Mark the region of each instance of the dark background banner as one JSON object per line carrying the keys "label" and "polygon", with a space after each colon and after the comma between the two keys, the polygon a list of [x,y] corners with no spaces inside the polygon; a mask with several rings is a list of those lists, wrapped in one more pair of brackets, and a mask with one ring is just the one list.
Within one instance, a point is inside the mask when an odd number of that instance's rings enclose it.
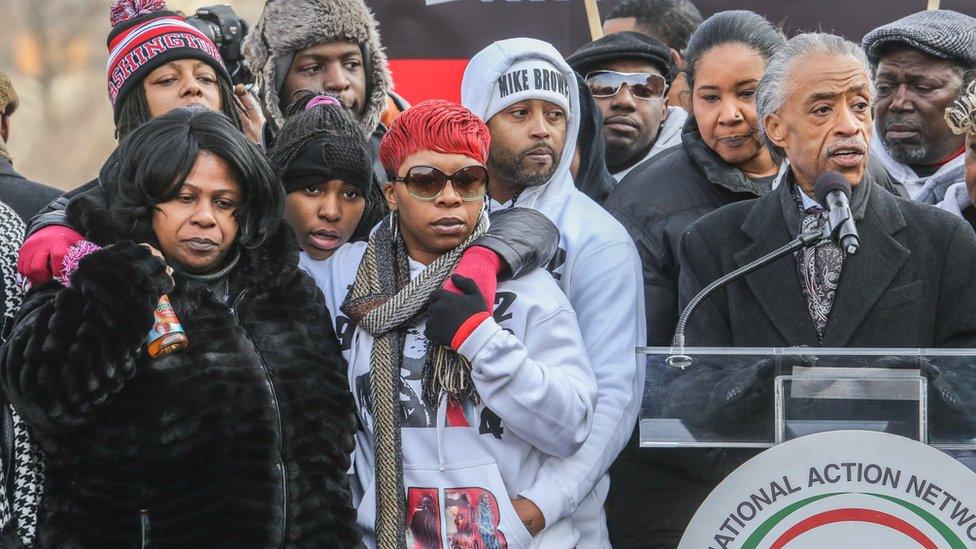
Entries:
{"label": "dark background banner", "polygon": [[[433,96],[458,101],[461,75],[468,59],[489,43],[500,39],[519,36],[533,37],[553,43],[566,56],[590,40],[583,0],[367,0],[380,22],[383,43],[390,57],[397,91],[413,103]],[[693,0],[705,17],[725,9],[749,9],[765,16],[791,36],[802,31],[819,30],[836,33],[858,42],[865,33],[876,27],[925,8],[928,0]],[[976,16],[976,0],[942,0],[940,7]],[[601,19],[621,0],[598,0]]]}

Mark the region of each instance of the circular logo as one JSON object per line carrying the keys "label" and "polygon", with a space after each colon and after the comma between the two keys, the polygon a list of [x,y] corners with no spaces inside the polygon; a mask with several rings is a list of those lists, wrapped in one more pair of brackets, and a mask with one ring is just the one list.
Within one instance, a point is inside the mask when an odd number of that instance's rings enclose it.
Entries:
{"label": "circular logo", "polygon": [[765,451],[738,468],[712,492],[694,516],[681,541],[678,549],[790,549],[903,548],[960,549],[976,546],[976,475],[962,464],[935,448],[896,435],[863,431],[835,431],[798,438]]}

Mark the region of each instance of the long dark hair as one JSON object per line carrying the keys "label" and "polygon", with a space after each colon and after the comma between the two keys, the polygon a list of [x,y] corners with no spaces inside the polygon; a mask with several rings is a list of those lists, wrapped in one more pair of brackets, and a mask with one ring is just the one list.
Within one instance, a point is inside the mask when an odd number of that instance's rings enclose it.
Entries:
{"label": "long dark hair", "polygon": [[[152,118],[150,114],[145,89],[141,81],[125,98],[120,109],[115,132],[116,138],[120,140]],[[229,84],[222,78],[217,77],[217,81],[221,102],[221,110],[241,132],[243,127],[236,105],[234,93]]]}
{"label": "long dark hair", "polygon": [[745,10],[731,10],[717,13],[708,18],[697,27],[689,39],[685,54],[686,62],[685,73],[690,87],[693,89],[696,66],[703,55],[715,47],[732,43],[742,44],[756,51],[767,61],[786,44],[785,36],[766,19],[753,12]]}
{"label": "long dark hair", "polygon": [[169,201],[176,196],[200,154],[206,151],[226,161],[237,177],[245,198],[235,213],[239,226],[236,244],[245,248],[258,247],[273,233],[282,220],[283,194],[281,187],[262,152],[245,138],[238,128],[223,114],[198,107],[175,109],[136,128],[120,145],[117,156],[119,164],[114,176],[103,183],[109,201],[111,222],[116,229],[138,241],[156,241],[151,225],[152,213],[158,204]]}

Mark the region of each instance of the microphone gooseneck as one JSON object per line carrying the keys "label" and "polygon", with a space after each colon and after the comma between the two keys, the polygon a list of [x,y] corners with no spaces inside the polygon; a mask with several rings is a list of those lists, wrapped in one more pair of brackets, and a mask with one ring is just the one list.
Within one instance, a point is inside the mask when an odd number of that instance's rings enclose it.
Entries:
{"label": "microphone gooseneck", "polygon": [[677,322],[675,334],[672,341],[672,353],[666,360],[667,365],[679,369],[687,368],[692,362],[692,358],[684,354],[686,325],[691,316],[698,307],[707,297],[720,288],[780,258],[817,243],[830,237],[830,229],[826,228],[822,231],[811,231],[801,234],[796,238],[783,246],[774,250],[719,278],[707,285],[692,298],[684,309]]}

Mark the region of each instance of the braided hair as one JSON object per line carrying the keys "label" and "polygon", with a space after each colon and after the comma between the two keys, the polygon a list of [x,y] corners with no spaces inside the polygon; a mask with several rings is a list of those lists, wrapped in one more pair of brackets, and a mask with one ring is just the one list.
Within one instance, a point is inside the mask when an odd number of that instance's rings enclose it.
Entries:
{"label": "braided hair", "polygon": [[[116,125],[115,136],[119,141],[134,130],[153,118],[150,114],[148,102],[144,88],[140,82],[125,98],[119,110],[119,116]],[[219,77],[217,81],[222,106],[220,110],[230,119],[237,128],[243,131],[242,122],[237,108],[233,91],[229,84]]]}

